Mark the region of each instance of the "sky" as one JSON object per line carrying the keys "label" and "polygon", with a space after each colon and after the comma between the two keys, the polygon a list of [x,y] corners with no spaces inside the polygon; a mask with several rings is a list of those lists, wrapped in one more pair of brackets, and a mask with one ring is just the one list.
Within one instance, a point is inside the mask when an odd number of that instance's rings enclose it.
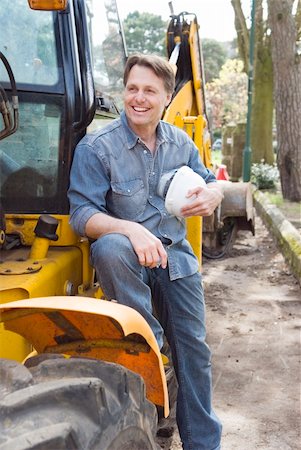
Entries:
{"label": "sky", "polygon": [[[233,40],[236,36],[234,24],[234,17],[233,8],[230,0],[173,0],[173,5],[174,13],[177,14],[184,11],[196,14],[198,22],[200,26],[199,33],[200,37],[214,39],[218,41],[226,41]],[[137,10],[140,12],[149,12],[161,16],[163,20],[168,20],[170,15],[170,10],[168,4],[169,0],[117,0],[118,7],[121,20],[125,18],[129,12]],[[242,3],[247,18],[251,15],[251,10],[252,0],[243,0]]]}

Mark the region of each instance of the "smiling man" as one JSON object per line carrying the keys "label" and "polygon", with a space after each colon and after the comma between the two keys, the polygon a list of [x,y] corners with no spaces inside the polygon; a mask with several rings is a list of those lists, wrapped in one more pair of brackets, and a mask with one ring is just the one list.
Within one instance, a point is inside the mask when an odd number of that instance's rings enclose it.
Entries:
{"label": "smiling man", "polygon": [[[164,332],[170,346],[179,385],[177,405],[177,421],[184,450],[215,450],[220,448],[221,426],[211,407],[211,355],[205,340],[205,310],[202,283],[197,260],[186,238],[185,217],[196,215],[210,215],[221,201],[222,195],[214,176],[201,162],[197,148],[185,132],[160,120],[163,112],[170,102],[175,84],[173,68],[164,59],[156,56],[134,55],[128,59],[124,74],[124,109],[120,118],[93,134],[85,136],[76,148],[70,179],[69,198],[70,202],[71,224],[78,233],[93,240],[91,247],[91,260],[104,293],[108,300],[114,299],[141,312],[151,327],[161,348]],[[191,190],[188,195],[194,198],[181,212],[182,218],[170,215],[165,207],[164,199],[159,195],[158,186],[162,175],[187,165],[201,176],[207,184]],[[156,311],[156,318],[153,314],[152,304]]]}

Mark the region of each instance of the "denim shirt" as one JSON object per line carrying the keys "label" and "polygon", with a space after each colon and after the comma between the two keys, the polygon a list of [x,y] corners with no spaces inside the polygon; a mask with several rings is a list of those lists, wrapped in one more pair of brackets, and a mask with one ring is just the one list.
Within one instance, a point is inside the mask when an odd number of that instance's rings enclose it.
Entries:
{"label": "denim shirt", "polygon": [[101,212],[117,218],[138,222],[144,226],[162,241],[168,255],[168,264],[170,279],[172,280],[195,274],[198,270],[198,262],[186,237],[186,230],[185,219],[179,219],[169,214],[165,208],[164,199],[159,196],[157,191],[160,178],[164,174],[182,166],[187,165],[204,178],[207,183],[216,181],[213,173],[206,168],[201,161],[197,147],[185,132],[174,126],[162,121],[158,124],[156,150],[154,155],[133,131],[129,128],[125,114],[123,112],[120,117],[102,129],[86,136],[78,143],[75,153],[70,178],[70,184],[68,195],[70,203],[71,225],[79,235],[84,236],[86,222],[95,214]]}

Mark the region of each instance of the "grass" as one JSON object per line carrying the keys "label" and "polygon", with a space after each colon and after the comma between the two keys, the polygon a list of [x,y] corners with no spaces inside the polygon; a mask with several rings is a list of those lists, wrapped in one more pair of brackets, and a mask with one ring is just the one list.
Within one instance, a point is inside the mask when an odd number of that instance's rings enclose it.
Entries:
{"label": "grass", "polygon": [[278,189],[277,191],[271,190],[265,190],[264,193],[270,203],[275,205],[282,213],[296,228],[301,229],[301,202],[294,202],[287,200],[283,199],[281,191]]}
{"label": "grass", "polygon": [[265,190],[264,192],[270,203],[275,205],[278,207],[279,207],[283,206],[284,202],[284,200],[281,193],[279,192],[272,192],[268,190]]}

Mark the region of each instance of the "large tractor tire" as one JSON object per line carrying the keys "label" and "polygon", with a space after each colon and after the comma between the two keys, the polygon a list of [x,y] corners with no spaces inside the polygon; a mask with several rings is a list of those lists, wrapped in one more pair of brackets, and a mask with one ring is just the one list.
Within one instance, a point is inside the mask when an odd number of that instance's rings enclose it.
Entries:
{"label": "large tractor tire", "polygon": [[26,367],[12,360],[0,359],[0,450],[7,450],[123,450],[153,450],[159,448],[155,442],[157,415],[155,406],[145,398],[145,387],[141,377],[119,365],[91,359],[77,358],[49,357],[42,355],[29,359]]}

